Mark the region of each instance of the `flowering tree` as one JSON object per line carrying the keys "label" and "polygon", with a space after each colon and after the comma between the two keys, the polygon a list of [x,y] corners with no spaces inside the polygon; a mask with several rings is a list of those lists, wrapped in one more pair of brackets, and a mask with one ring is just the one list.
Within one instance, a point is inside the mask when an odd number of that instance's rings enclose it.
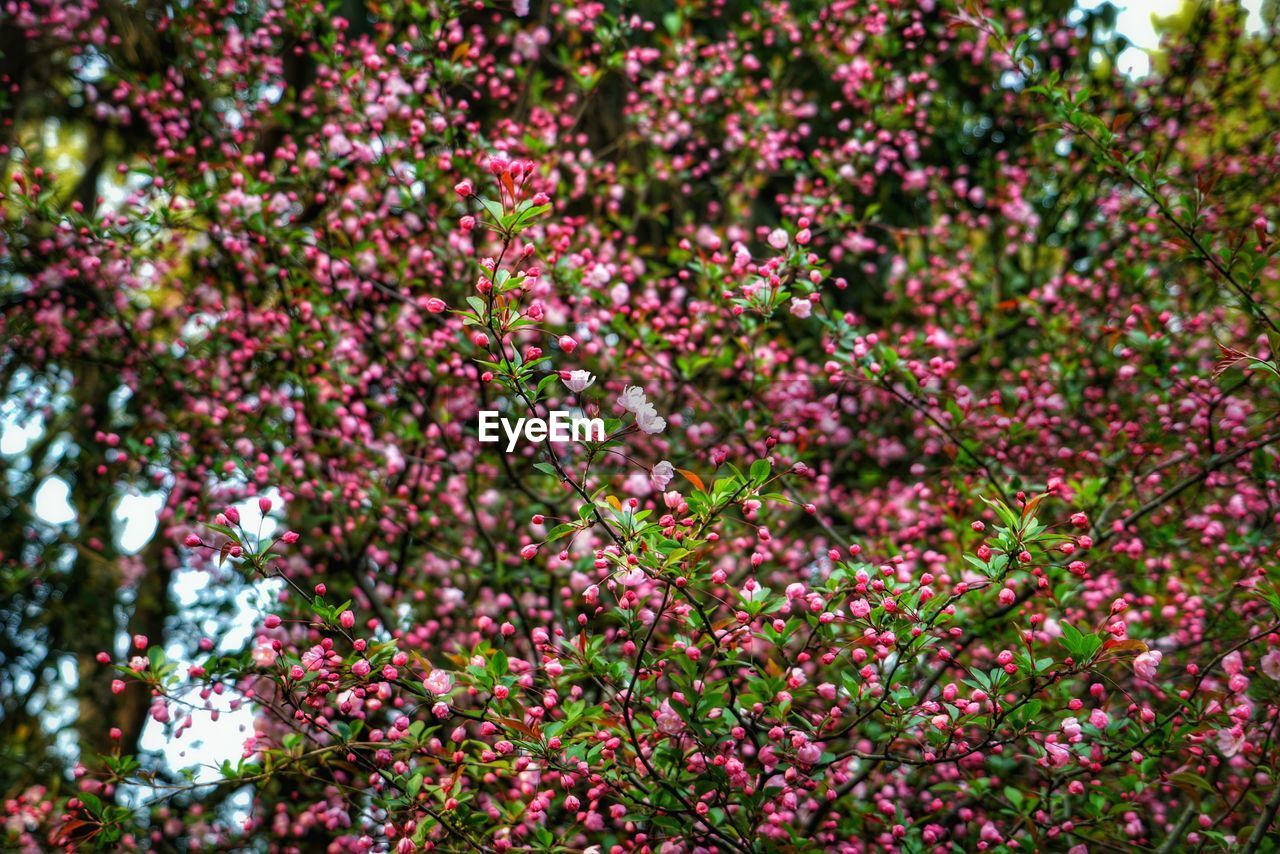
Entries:
{"label": "flowering tree", "polygon": [[[5,849],[464,850],[1277,850],[1280,664],[1277,206],[1280,202],[1274,21],[1247,32],[1238,7],[1189,7],[1141,80],[1117,75],[1113,13],[1060,2],[475,3],[10,1],[0,14],[0,342],[5,434],[0,461],[0,721]],[[529,428],[512,442],[481,442],[480,411],[528,426],[559,411],[601,421],[603,432],[565,443]],[[157,529],[139,550],[121,540],[121,500],[154,498]],[[72,511],[52,521],[39,496],[61,484]],[[252,721],[234,740],[206,736],[228,715]]]}

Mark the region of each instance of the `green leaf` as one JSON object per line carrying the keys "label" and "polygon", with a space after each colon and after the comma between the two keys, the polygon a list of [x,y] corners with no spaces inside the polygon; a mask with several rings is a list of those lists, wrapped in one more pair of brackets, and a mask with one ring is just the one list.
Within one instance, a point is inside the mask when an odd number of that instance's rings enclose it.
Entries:
{"label": "green leaf", "polygon": [[558,525],[549,532],[547,537],[546,542],[552,542],[576,530],[579,526],[572,524],[565,523]]}
{"label": "green leaf", "polygon": [[206,523],[206,527],[219,533],[222,533],[239,545],[241,541],[237,533],[231,527],[213,523]]}

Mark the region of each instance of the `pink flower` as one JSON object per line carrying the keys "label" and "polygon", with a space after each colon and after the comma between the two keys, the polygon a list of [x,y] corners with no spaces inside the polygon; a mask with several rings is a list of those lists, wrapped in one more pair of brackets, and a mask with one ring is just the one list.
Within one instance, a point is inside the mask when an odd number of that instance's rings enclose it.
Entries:
{"label": "pink flower", "polygon": [[318,645],[314,645],[301,655],[301,663],[307,670],[312,671],[320,669],[324,663],[326,655],[324,649]]}
{"label": "pink flower", "polygon": [[521,548],[520,553],[521,557],[526,560],[531,560],[537,555],[538,547],[536,544],[528,544]]}
{"label": "pink flower", "polygon": [[652,468],[650,479],[654,488],[660,491],[665,489],[673,479],[675,470],[672,464],[668,461],[662,460]]}
{"label": "pink flower", "polygon": [[264,643],[260,643],[253,648],[252,655],[252,659],[257,666],[262,667],[269,667],[273,665],[277,659],[278,655],[276,651],[271,644]]}
{"label": "pink flower", "polygon": [[822,752],[820,747],[816,743],[809,742],[802,746],[797,750],[796,757],[799,762],[807,765],[811,765],[817,762],[821,757]]}
{"label": "pink flower", "polygon": [[1217,741],[1219,749],[1228,759],[1238,754],[1245,745],[1246,740],[1242,729],[1238,727],[1223,729],[1217,733]]}
{"label": "pink flower", "polygon": [[559,338],[558,343],[561,349],[567,353],[571,353],[577,348],[578,344],[577,340],[567,334]]}
{"label": "pink flower", "polygon": [[355,623],[355,615],[350,609],[342,611],[339,620],[342,627],[348,629],[352,628]]}
{"label": "pink flower", "polygon": [[786,248],[789,241],[789,237],[786,231],[781,228],[776,228],[768,235],[768,243],[773,248],[780,251]]}
{"label": "pink flower", "polygon": [[465,199],[472,195],[474,191],[472,183],[470,180],[463,180],[454,185],[454,189],[460,198]]}
{"label": "pink flower", "polygon": [[425,309],[430,313],[437,314],[443,312],[447,307],[446,302],[438,297],[430,297],[425,304]]}
{"label": "pink flower", "polygon": [[1044,745],[1046,752],[1046,757],[1047,763],[1052,767],[1058,768],[1067,765],[1071,760],[1071,753],[1067,748],[1059,744],[1052,742],[1048,742]]}
{"label": "pink flower", "polygon": [[1140,678],[1148,680],[1154,679],[1156,674],[1156,670],[1162,659],[1163,655],[1161,652],[1152,650],[1142,653],[1135,658],[1133,665],[1135,674]]}
{"label": "pink flower", "polygon": [[330,153],[339,158],[344,157],[350,153],[354,149],[351,143],[343,134],[337,134],[330,137],[328,147]]}
{"label": "pink flower", "polygon": [[635,587],[645,582],[648,577],[644,570],[638,567],[634,567],[618,577],[619,582],[628,587]]}
{"label": "pink flower", "polygon": [[655,718],[655,723],[660,731],[669,735],[678,734],[684,727],[684,723],[680,716],[671,707],[668,700],[664,699]]}
{"label": "pink flower", "polygon": [[1261,668],[1263,673],[1269,678],[1276,681],[1280,681],[1280,649],[1273,649],[1264,656],[1261,660]]}
{"label": "pink flower", "polygon": [[423,683],[424,688],[430,693],[434,695],[441,696],[449,693],[453,686],[453,680],[451,674],[446,671],[437,669],[432,671],[426,678]]}

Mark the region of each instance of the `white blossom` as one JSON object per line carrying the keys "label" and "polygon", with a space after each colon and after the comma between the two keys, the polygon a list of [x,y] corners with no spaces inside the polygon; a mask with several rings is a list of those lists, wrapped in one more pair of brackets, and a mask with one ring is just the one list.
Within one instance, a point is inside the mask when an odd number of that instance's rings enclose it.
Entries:
{"label": "white blossom", "polygon": [[626,386],[623,390],[618,399],[619,404],[626,410],[634,413],[640,408],[648,404],[643,388],[636,386]]}
{"label": "white blossom", "polygon": [[568,379],[564,380],[564,383],[571,392],[580,393],[592,385],[595,381],[595,377],[589,372],[585,370],[574,370],[569,373]]}

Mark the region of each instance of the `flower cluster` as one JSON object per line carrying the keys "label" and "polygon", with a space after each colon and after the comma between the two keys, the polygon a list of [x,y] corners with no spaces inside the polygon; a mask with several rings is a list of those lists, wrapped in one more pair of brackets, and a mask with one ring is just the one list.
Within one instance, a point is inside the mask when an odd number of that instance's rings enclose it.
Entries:
{"label": "flower cluster", "polygon": [[[1122,76],[1109,10],[1048,3],[712,2],[628,6],[606,3],[131,4],[29,0],[0,15],[0,468],[0,744],[4,850],[534,851],[1274,851],[1280,757],[1280,428],[1280,240],[1280,139],[1271,116],[1278,45],[1225,4],[1173,18],[1147,77]],[[581,441],[479,442],[478,412],[534,421],[565,410],[604,425]]]}

